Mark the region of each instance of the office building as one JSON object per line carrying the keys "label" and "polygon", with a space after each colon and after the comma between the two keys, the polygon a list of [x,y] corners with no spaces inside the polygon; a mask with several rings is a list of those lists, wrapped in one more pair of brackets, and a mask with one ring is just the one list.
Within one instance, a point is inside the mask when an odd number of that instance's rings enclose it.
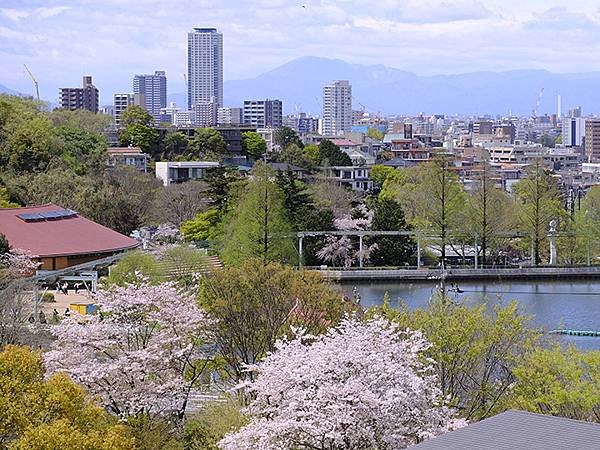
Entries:
{"label": "office building", "polygon": [[193,32],[188,33],[188,75],[187,79],[188,87],[188,108],[191,110],[196,104],[200,103],[215,102],[218,108],[223,106],[223,36],[214,28],[194,28]]}
{"label": "office building", "polygon": [[585,125],[586,121],[584,118],[568,117],[562,117],[562,143],[564,147],[582,147],[585,135]]}
{"label": "office building", "polygon": [[143,95],[145,99],[144,107],[150,115],[152,115],[156,123],[160,123],[160,109],[167,107],[167,79],[164,71],[155,71],[154,75],[147,74],[141,75],[135,75],[133,79],[133,93],[136,94]]}
{"label": "office building", "polygon": [[60,107],[64,109],[71,110],[84,109],[92,112],[97,113],[99,108],[99,90],[93,85],[91,76],[83,76],[83,86],[80,88],[60,88],[59,93],[59,99]]}
{"label": "office building", "polygon": [[181,111],[181,108],[177,107],[176,102],[171,102],[167,107],[161,108],[160,113],[159,119],[159,123],[166,123],[175,124],[175,115]]}
{"label": "office building", "polygon": [[244,125],[260,128],[267,128],[265,127],[277,128],[281,127],[283,122],[282,107],[282,102],[279,100],[273,100],[267,99],[265,100],[250,100],[244,101],[243,120]]}
{"label": "office building", "polygon": [[142,94],[119,93],[114,95],[113,100],[113,114],[115,125],[120,128],[121,116],[123,112],[128,106],[133,105],[144,107],[145,103],[145,98]]}
{"label": "office building", "polygon": [[324,86],[323,91],[323,119],[322,134],[328,136],[340,135],[352,130],[352,88],[348,81],[340,80]]}
{"label": "office building", "polygon": [[222,108],[218,108],[217,115],[217,125],[238,125],[242,124],[242,108],[220,107]]}
{"label": "office building", "polygon": [[211,127],[217,125],[217,116],[218,106],[216,102],[212,101],[208,102],[200,102],[195,104],[192,109],[193,113],[192,120],[193,120],[193,124],[202,127]]}
{"label": "office building", "polygon": [[472,131],[474,134],[485,135],[489,135],[493,134],[494,124],[492,121],[475,121],[472,126]]}
{"label": "office building", "polygon": [[585,154],[589,162],[595,162],[600,161],[600,119],[587,119],[585,122]]}

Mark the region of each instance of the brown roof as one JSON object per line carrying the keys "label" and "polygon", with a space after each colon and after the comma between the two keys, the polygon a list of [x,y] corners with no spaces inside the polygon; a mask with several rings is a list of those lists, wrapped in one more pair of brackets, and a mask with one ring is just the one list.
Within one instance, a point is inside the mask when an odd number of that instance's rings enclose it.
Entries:
{"label": "brown roof", "polygon": [[107,153],[110,154],[143,154],[141,148],[137,147],[111,147],[107,149]]}
{"label": "brown roof", "polygon": [[29,207],[0,209],[0,233],[4,234],[13,248],[18,248],[30,251],[34,255],[41,257],[105,253],[134,248],[139,243],[135,240],[78,215],[56,219],[29,221],[22,220],[18,215],[46,213],[54,211],[65,211],[62,207],[52,204]]}

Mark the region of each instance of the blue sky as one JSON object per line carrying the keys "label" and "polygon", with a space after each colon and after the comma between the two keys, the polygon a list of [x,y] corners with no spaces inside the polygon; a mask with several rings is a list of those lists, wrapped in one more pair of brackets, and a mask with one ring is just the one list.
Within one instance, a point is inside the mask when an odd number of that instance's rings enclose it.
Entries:
{"label": "blue sky", "polygon": [[92,74],[104,100],[111,98],[113,92],[129,92],[133,74],[166,69],[170,92],[185,91],[183,75],[186,69],[186,32],[193,27],[216,27],[224,33],[225,79],[250,78],[295,58],[308,55],[337,58],[355,63],[387,65],[424,75],[489,70],[493,71],[532,68],[561,72],[600,71],[600,2],[585,0],[275,0],[78,0],[0,0],[0,83],[23,92],[32,92],[32,85],[22,69],[25,62],[39,79],[42,97],[55,101],[59,86],[78,86],[83,74]]}

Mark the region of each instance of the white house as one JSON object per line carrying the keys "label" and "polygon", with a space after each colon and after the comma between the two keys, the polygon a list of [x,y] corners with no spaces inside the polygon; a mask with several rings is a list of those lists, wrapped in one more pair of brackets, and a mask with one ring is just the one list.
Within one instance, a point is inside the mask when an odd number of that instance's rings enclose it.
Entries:
{"label": "white house", "polygon": [[162,180],[164,185],[167,186],[174,183],[179,183],[194,180],[203,179],[207,169],[220,166],[220,162],[206,161],[183,161],[179,162],[156,162],[156,177]]}
{"label": "white house", "polygon": [[370,167],[366,166],[334,166],[327,168],[327,177],[338,182],[339,185],[350,187],[352,190],[359,191],[369,191],[373,186],[373,182],[370,178]]}

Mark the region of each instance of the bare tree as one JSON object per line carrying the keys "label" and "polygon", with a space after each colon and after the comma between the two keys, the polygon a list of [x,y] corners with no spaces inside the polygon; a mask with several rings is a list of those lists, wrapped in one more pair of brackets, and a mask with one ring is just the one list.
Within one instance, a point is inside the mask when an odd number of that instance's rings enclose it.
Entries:
{"label": "bare tree", "polygon": [[152,215],[152,219],[158,223],[172,223],[179,226],[185,221],[193,219],[198,213],[203,211],[208,208],[210,200],[207,193],[207,187],[206,183],[199,181],[190,181],[185,183],[175,184],[159,189],[154,200]]}

